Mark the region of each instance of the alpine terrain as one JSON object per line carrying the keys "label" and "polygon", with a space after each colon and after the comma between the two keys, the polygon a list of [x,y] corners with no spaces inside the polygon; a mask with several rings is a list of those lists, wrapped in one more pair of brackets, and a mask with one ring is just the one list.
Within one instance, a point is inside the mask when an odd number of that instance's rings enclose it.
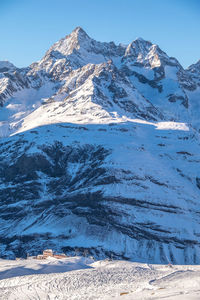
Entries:
{"label": "alpine terrain", "polygon": [[140,262],[159,263],[196,264],[200,263],[200,61],[185,70],[175,58],[169,56],[156,45],[139,38],[127,45],[98,42],[88,36],[84,30],[78,26],[72,33],[54,44],[40,61],[34,63],[28,67],[19,69],[9,62],[5,61],[0,62],[0,212],[0,256],[6,258],[36,254],[47,248],[68,253],[87,251],[94,256],[128,258]]}

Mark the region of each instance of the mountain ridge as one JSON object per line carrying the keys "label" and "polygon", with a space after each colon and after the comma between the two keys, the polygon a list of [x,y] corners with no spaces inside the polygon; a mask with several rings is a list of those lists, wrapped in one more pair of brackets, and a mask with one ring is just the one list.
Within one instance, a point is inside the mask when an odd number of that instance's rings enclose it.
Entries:
{"label": "mountain ridge", "polygon": [[[156,110],[160,110],[160,104],[156,103],[163,89],[164,78],[167,76],[174,86],[175,78],[179,83],[181,87],[173,87],[169,94],[164,96],[172,103],[181,103],[188,109],[188,100],[187,91],[198,89],[198,82],[195,77],[191,77],[192,72],[188,72],[182,68],[178,61],[173,58],[169,58],[158,46],[151,43],[140,38],[132,42],[126,47],[120,45],[116,46],[113,42],[107,43],[97,42],[89,37],[82,28],[77,27],[73,32],[54,44],[46,53],[42,59],[26,68],[21,69],[11,68],[11,73],[2,72],[2,87],[0,90],[1,107],[6,100],[18,94],[25,89],[25,94],[31,94],[31,89],[33,89],[33,94],[36,94],[37,90],[41,89],[37,103],[42,102],[42,98],[51,97],[55,97],[56,93],[61,94],[63,93],[62,89],[69,90],[70,87],[66,87],[65,80],[71,76],[76,69],[85,68],[91,64],[97,65],[98,64],[107,63],[111,60],[116,69],[125,81],[129,81],[133,78],[132,84],[143,97],[154,106]],[[157,98],[152,100],[146,95],[151,93],[155,94],[156,89],[159,93],[153,96]],[[14,126],[8,117],[7,127],[12,127]],[[143,91],[143,86],[147,87],[149,84],[150,90]],[[8,109],[4,115],[7,113],[12,115],[12,111]],[[170,72],[166,73],[166,68],[170,68]],[[181,121],[173,115],[174,120]],[[18,107],[17,112],[19,116],[20,109]],[[33,104],[32,112],[35,108],[35,104]],[[22,118],[18,123],[24,122]],[[169,85],[167,82],[167,88],[169,91]],[[163,115],[162,110],[158,114]],[[185,111],[180,113],[188,114]],[[50,90],[49,94],[46,90]]]}

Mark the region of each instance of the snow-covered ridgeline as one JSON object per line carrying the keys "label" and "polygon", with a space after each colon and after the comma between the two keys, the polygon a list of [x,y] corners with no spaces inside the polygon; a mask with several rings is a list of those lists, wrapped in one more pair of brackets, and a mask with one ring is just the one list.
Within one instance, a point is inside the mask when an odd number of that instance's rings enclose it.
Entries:
{"label": "snow-covered ridgeline", "polygon": [[1,136],[31,127],[31,113],[34,118],[34,126],[58,122],[68,122],[81,123],[85,122],[108,123],[116,112],[120,117],[137,118],[152,121],[172,121],[189,123],[198,128],[198,110],[199,85],[197,81],[198,73],[198,64],[191,66],[188,70],[184,70],[176,59],[170,57],[157,46],[140,38],[126,46],[97,42],[91,38],[78,26],[73,32],[53,45],[41,60],[24,69],[19,69],[8,62],[0,62],[0,100],[3,107],[0,112],[0,122],[4,122],[0,128],[5,128],[6,123],[9,130]]}

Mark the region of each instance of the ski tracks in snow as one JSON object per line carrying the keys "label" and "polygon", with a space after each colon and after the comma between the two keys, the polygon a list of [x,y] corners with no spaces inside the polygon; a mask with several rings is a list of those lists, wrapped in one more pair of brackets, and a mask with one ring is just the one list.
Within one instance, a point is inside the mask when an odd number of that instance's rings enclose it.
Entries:
{"label": "ski tracks in snow", "polygon": [[163,298],[170,299],[200,299],[195,296],[200,297],[200,270],[199,266],[195,266],[188,269],[188,266],[178,266],[171,268],[168,266],[154,265],[150,267],[148,265],[124,261],[98,261],[89,264],[90,268],[74,270],[63,273],[39,274],[35,275],[21,276],[4,279],[0,281],[0,288],[1,300],[75,300],[116,299],[159,299]]}

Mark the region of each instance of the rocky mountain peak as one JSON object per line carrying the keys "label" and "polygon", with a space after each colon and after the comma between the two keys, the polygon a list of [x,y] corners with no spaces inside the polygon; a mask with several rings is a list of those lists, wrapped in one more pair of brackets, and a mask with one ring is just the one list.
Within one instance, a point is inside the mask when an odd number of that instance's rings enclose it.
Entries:
{"label": "rocky mountain peak", "polygon": [[147,41],[141,38],[137,38],[137,39],[130,43],[127,48],[125,54],[124,59],[129,63],[147,65],[145,66],[156,67],[161,65],[161,63],[160,58],[163,56],[167,56],[166,55],[157,45],[153,44],[149,41]]}
{"label": "rocky mountain peak", "polygon": [[74,46],[76,49],[76,50],[80,48],[81,47],[88,46],[88,44],[90,44],[92,40],[87,34],[81,27],[76,27],[70,34],[66,36],[66,39],[71,41],[71,42]]}
{"label": "rocky mountain peak", "polygon": [[73,36],[71,35],[76,36],[78,37],[76,38],[88,38],[89,37],[85,31],[79,26],[75,28],[70,35],[67,36]]}
{"label": "rocky mountain peak", "polygon": [[5,72],[12,71],[16,69],[16,68],[13,64],[8,61],[0,61],[0,73]]}
{"label": "rocky mountain peak", "polygon": [[52,71],[56,69],[56,75],[58,69],[66,69],[67,71],[79,68],[85,65],[90,64],[100,64],[117,57],[120,60],[123,55],[125,51],[125,47],[121,45],[117,45],[113,42],[100,42],[93,39],[89,37],[85,31],[80,27],[76,27],[71,33],[63,38],[57,42],[47,51],[45,55],[41,61],[35,65],[32,65],[34,70],[30,72],[35,74],[35,71],[41,71],[47,73],[52,73]]}
{"label": "rocky mountain peak", "polygon": [[180,66],[179,62],[175,59],[170,57],[163,51],[160,48],[157,44],[154,44],[141,38],[138,38],[132,42],[127,46],[123,60],[132,65],[141,65],[152,68],[159,67],[162,65],[178,65]]}
{"label": "rocky mountain peak", "polygon": [[127,47],[125,54],[126,57],[133,57],[133,55],[136,59],[139,55],[140,54],[144,56],[148,53],[149,49],[152,45],[152,43],[144,40],[141,38],[137,38],[137,39],[130,43]]}
{"label": "rocky mountain peak", "polygon": [[200,74],[200,60],[198,60],[197,63],[193,64],[190,66],[189,66],[187,70],[195,74]]}
{"label": "rocky mountain peak", "polygon": [[66,56],[70,55],[75,51],[79,50],[81,48],[87,48],[91,41],[92,40],[81,27],[77,27],[68,35],[57,42],[47,51],[46,55],[48,55],[53,52],[56,53],[64,55],[62,56]]}

